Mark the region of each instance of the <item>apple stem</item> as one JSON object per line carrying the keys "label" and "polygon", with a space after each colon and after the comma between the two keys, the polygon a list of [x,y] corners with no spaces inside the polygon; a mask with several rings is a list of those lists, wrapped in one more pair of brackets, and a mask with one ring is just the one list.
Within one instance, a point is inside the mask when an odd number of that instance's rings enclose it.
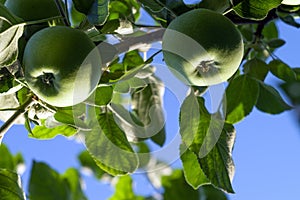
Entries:
{"label": "apple stem", "polygon": [[32,94],[23,104],[18,107],[16,111],[0,128],[0,144],[5,134],[8,130],[14,123],[18,118],[22,114],[26,111],[26,108],[30,106],[33,102]]}

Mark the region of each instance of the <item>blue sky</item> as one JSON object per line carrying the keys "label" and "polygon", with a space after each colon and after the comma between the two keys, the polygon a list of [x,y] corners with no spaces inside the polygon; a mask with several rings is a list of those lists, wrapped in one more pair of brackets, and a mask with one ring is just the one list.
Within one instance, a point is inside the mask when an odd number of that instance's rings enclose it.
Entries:
{"label": "blue sky", "polygon": [[[230,199],[235,200],[263,200],[267,199],[278,200],[286,199],[293,200],[299,199],[300,194],[299,187],[300,174],[299,170],[300,164],[300,129],[296,121],[293,111],[283,113],[275,116],[262,113],[254,108],[254,111],[243,121],[236,125],[237,135],[236,141],[233,153],[233,157],[236,167],[236,171],[233,183],[236,194],[230,195]],[[31,160],[44,161],[60,172],[64,172],[69,166],[78,167],[79,165],[76,159],[77,154],[84,149],[83,145],[59,136],[53,140],[45,141],[40,141],[27,138],[27,133],[23,126],[13,126],[6,135],[3,141],[10,149],[13,153],[22,152],[26,160],[27,170],[23,176],[23,181],[25,188],[27,187],[29,170],[31,166]],[[300,39],[298,29],[286,25],[278,22],[280,35],[287,43],[275,54],[292,67],[300,67],[299,50]],[[168,142],[172,141],[174,134],[178,129],[177,115],[179,111],[179,103],[176,97],[171,92],[167,91],[164,99],[167,113],[167,120]],[[106,184],[101,183],[90,177],[85,177],[87,186],[87,194],[90,200],[103,200],[108,198],[113,192],[113,188]],[[143,175],[138,174],[134,176],[138,181],[136,185],[136,190],[140,193],[146,193],[150,187],[147,183]],[[275,85],[281,83],[269,74],[267,81]],[[157,57],[157,63],[162,58]],[[175,166],[179,166],[177,162]]]}

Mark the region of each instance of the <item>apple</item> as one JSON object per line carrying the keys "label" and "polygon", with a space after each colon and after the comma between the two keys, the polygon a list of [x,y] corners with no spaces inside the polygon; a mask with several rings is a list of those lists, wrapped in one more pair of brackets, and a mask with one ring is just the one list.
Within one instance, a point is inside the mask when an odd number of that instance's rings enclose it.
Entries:
{"label": "apple", "polygon": [[5,4],[4,4],[12,13],[26,21],[31,21],[49,18],[57,16],[60,16],[60,13],[56,5],[55,0],[6,0]]}
{"label": "apple", "polygon": [[40,99],[49,104],[58,107],[65,107],[74,105],[82,102],[87,99],[97,86],[101,75],[101,61],[99,52],[95,45],[85,33],[79,30],[70,27],[62,26],[55,26],[53,27],[49,27],[35,33],[30,39],[26,45],[23,57],[23,63],[25,74],[25,79],[29,87]]}
{"label": "apple", "polygon": [[185,83],[189,85],[202,86],[214,85],[225,81],[231,77],[237,70],[242,60],[244,48],[241,34],[234,24],[227,18],[221,14],[207,9],[194,9],[196,10],[189,11],[175,18],[168,26],[163,36],[162,45],[163,54],[165,62],[173,73]]}

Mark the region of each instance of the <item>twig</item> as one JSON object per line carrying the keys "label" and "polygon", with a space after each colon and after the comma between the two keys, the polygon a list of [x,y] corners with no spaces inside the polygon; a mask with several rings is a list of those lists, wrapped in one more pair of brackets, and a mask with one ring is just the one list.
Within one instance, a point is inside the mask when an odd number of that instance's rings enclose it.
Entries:
{"label": "twig", "polygon": [[33,102],[32,95],[20,106],[19,106],[18,110],[0,127],[0,141],[1,141],[7,131],[14,123],[20,115],[24,113],[27,107]]}
{"label": "twig", "polygon": [[63,9],[61,4],[60,1],[61,0],[54,0],[58,9],[60,13],[63,18],[63,21],[66,26],[70,26],[70,23],[68,19],[64,9]]}

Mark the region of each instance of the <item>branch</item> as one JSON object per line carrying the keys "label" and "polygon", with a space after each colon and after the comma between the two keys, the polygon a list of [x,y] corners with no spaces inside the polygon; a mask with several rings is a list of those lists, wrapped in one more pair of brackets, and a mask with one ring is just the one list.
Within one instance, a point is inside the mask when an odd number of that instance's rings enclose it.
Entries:
{"label": "branch", "polygon": [[30,96],[18,109],[0,128],[0,145],[1,143],[1,142],[5,134],[11,126],[12,126],[19,116],[24,113],[26,109],[33,101],[32,96]]}

